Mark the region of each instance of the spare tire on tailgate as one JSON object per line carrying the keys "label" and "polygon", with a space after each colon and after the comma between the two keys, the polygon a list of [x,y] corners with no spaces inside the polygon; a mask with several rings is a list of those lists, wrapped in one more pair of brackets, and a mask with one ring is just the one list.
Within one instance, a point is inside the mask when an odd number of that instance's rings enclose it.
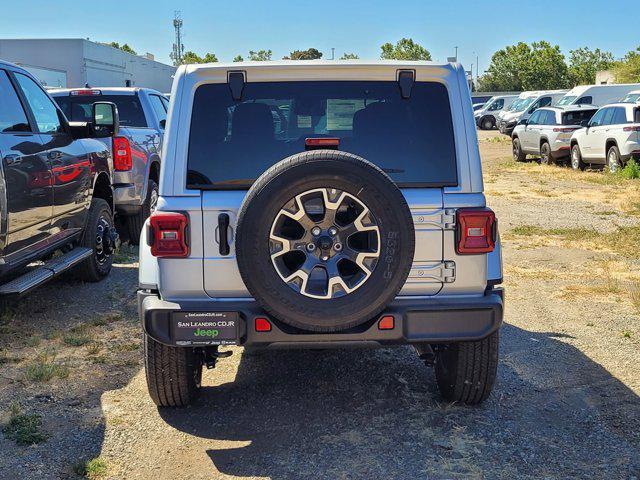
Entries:
{"label": "spare tire on tailgate", "polygon": [[413,260],[415,237],[412,216],[402,193],[391,179],[378,167],[358,156],[334,150],[315,150],[294,155],[277,163],[258,178],[248,192],[239,211],[236,238],[236,256],[240,273],[249,292],[264,309],[282,322],[306,330],[325,332],[344,330],[363,323],[375,317],[394,299],[406,281]]}

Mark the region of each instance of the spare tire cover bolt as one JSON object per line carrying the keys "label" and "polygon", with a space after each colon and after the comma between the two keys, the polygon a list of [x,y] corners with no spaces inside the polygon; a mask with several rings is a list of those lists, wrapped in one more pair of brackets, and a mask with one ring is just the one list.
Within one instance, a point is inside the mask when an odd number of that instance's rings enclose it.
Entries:
{"label": "spare tire cover bolt", "polygon": [[337,229],[335,227],[331,227],[329,230],[329,233],[331,236],[335,236],[337,233]]}
{"label": "spare tire cover bolt", "polygon": [[308,243],[306,247],[309,252],[310,252],[314,251],[316,247],[314,243]]}
{"label": "spare tire cover bolt", "polygon": [[338,251],[342,250],[342,246],[341,243],[335,243],[334,248],[337,252]]}
{"label": "spare tire cover bolt", "polygon": [[316,227],[318,226],[312,228],[311,233],[315,236],[316,236],[320,235],[321,231],[320,227]]}

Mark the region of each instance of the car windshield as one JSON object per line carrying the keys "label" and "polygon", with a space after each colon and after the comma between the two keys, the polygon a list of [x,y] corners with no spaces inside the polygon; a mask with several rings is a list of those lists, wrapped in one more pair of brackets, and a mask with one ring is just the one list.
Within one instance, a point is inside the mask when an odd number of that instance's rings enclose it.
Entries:
{"label": "car windshield", "polygon": [[597,110],[593,109],[591,110],[584,110],[565,112],[562,115],[562,125],[580,125],[585,126]]}
{"label": "car windshield", "polygon": [[59,105],[65,115],[70,121],[79,122],[87,122],[92,121],[92,105],[96,102],[112,102],[116,104],[118,111],[120,125],[127,127],[147,127],[146,119],[137,95],[79,95],[77,96],[55,96],[54,99]]}
{"label": "car windshield", "polygon": [[529,97],[527,98],[521,99],[520,103],[512,110],[511,111],[517,112],[521,112],[525,110],[532,104],[535,99],[535,97]]}
{"label": "car windshield", "polygon": [[626,95],[622,101],[624,103],[635,103],[640,101],[640,93],[630,93]]}
{"label": "car windshield", "polygon": [[574,95],[568,96],[570,95],[565,95],[557,104],[558,106],[569,105],[578,97]]}
{"label": "car windshield", "polygon": [[242,102],[234,101],[228,84],[204,84],[197,89],[194,97],[189,144],[187,185],[192,188],[246,189],[268,168],[282,159],[304,150],[308,138],[338,138],[340,150],[361,156],[382,168],[400,186],[441,186],[458,184],[453,128],[448,93],[444,85],[433,82],[415,82],[409,99],[402,99],[397,82],[378,81],[290,82],[245,83]]}

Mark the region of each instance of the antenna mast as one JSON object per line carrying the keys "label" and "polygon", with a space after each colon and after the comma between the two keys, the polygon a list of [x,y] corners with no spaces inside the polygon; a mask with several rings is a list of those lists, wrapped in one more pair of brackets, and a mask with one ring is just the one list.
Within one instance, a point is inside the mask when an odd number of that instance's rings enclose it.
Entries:
{"label": "antenna mast", "polygon": [[174,14],[173,24],[175,31],[175,42],[173,45],[173,50],[170,56],[175,66],[178,66],[182,64],[183,57],[184,53],[184,46],[182,42],[182,31],[183,22],[181,18],[181,11],[175,11]]}

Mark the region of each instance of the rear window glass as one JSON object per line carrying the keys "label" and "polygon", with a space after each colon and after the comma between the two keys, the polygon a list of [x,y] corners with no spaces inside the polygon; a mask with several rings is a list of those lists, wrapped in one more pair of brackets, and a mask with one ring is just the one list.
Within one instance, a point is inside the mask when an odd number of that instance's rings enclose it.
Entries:
{"label": "rear window glass", "polygon": [[137,95],[89,95],[85,96],[59,96],[53,97],[63,111],[68,120],[75,122],[88,122],[92,120],[92,106],[94,102],[102,101],[115,103],[118,110],[120,125],[128,127],[147,127],[146,119],[139,99]]}
{"label": "rear window glass", "polygon": [[442,84],[415,82],[409,99],[402,99],[397,82],[299,82],[247,83],[244,89],[242,102],[233,101],[228,84],[208,84],[199,87],[195,93],[190,133],[187,184],[191,188],[248,188],[258,176],[281,159],[305,150],[305,138],[339,137],[341,150],[359,155],[384,169],[399,186],[448,186],[457,184],[457,174],[454,136],[447,90]]}
{"label": "rear window glass", "polygon": [[576,111],[566,112],[562,114],[562,125],[586,125],[587,123],[595,113],[598,110],[594,109],[592,110],[582,110]]}

